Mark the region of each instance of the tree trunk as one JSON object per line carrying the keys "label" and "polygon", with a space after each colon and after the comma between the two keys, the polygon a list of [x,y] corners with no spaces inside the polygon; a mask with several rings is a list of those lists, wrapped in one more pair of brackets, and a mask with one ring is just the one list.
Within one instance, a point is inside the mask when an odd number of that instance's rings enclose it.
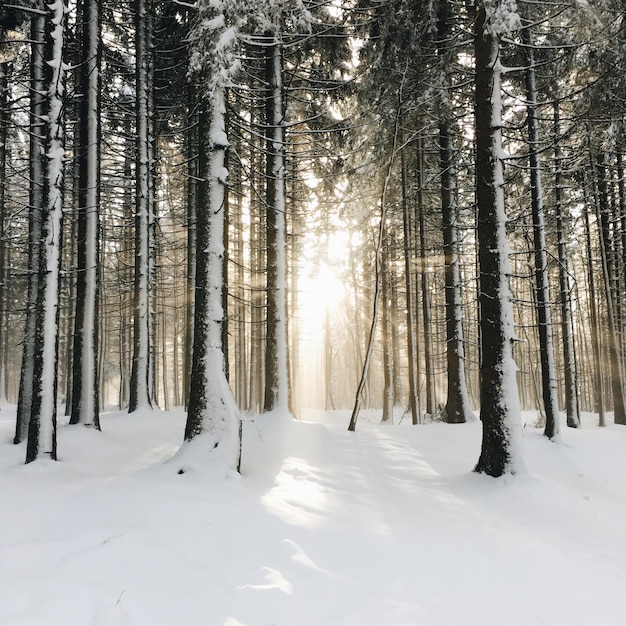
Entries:
{"label": "tree trunk", "polygon": [[198,179],[198,138],[197,99],[196,88],[189,84],[187,96],[187,125],[189,129],[187,135],[187,271],[186,310],[184,368],[183,382],[184,392],[184,406],[188,406],[190,388],[191,360],[193,344],[193,324],[195,292],[196,252],[197,195]]}
{"label": "tree trunk", "polygon": [[382,314],[382,334],[383,368],[384,378],[382,423],[393,423],[393,406],[394,402],[393,385],[393,362],[391,350],[391,342],[390,289],[389,285],[390,279],[390,271],[387,252],[389,248],[384,248],[382,257],[381,278]]}
{"label": "tree trunk", "polygon": [[604,156],[601,152],[597,157],[596,166],[598,193],[597,203],[598,233],[600,240],[600,249],[607,307],[610,370],[611,380],[611,386],[613,397],[614,419],[616,424],[626,424],[626,408],[624,402],[624,392],[619,358],[618,343],[611,285],[613,278],[610,260],[610,236],[608,196]]}
{"label": "tree trunk", "polygon": [[267,225],[267,301],[264,411],[269,412],[277,409],[288,413],[289,406],[289,385],[288,370],[286,281],[287,277],[286,244],[285,159],[284,99],[282,80],[282,48],[276,40],[268,49],[266,61],[267,97],[267,112],[266,116],[268,132],[266,148],[267,153],[267,187],[266,191]]}
{"label": "tree trunk", "polygon": [[472,414],[467,392],[466,380],[461,286],[459,260],[458,215],[456,180],[457,175],[453,142],[450,104],[450,81],[449,76],[451,23],[450,6],[447,0],[440,0],[438,10],[438,28],[437,47],[441,65],[440,72],[443,80],[439,100],[439,147],[441,176],[441,195],[445,290],[447,386],[447,399],[443,414],[444,420],[449,423],[463,423],[469,420]]}
{"label": "tree trunk", "polygon": [[225,194],[225,154],[228,145],[225,126],[225,101],[223,91],[217,86],[208,97],[209,111],[201,111],[199,115],[199,171],[197,229],[196,274],[194,324],[194,341],[188,414],[185,430],[185,441],[201,438],[207,440],[202,449],[209,453],[219,448],[223,460],[233,469],[239,466],[238,413],[224,371],[224,357],[221,328],[224,320],[223,297],[223,286]]}
{"label": "tree trunk", "polygon": [[5,200],[6,178],[6,160],[8,125],[8,83],[10,72],[10,64],[4,61],[0,66],[0,402],[4,403],[6,399],[5,338],[6,327],[5,322],[6,294],[6,270],[5,229],[6,211]]}
{"label": "tree trunk", "polygon": [[42,212],[37,307],[33,377],[33,394],[26,455],[26,463],[41,458],[57,459],[56,443],[58,338],[59,286],[62,221],[63,183],[63,159],[64,155],[62,115],[63,97],[63,46],[65,3],[58,2],[47,7],[45,18],[44,86],[46,95],[44,106],[44,142]]}
{"label": "tree trunk", "polygon": [[514,327],[510,288],[508,278],[510,271],[508,242],[506,236],[506,223],[501,132],[501,71],[499,63],[499,35],[487,25],[485,5],[481,1],[477,7],[474,42],[476,63],[475,107],[476,139],[476,176],[478,215],[478,230],[482,356],[481,373],[481,403],[480,414],[483,428],[481,454],[474,470],[496,477],[506,473],[514,473],[519,467],[516,445],[516,437],[520,422],[520,413],[515,364],[513,357]]}
{"label": "tree trunk", "polygon": [[79,423],[99,429],[98,324],[98,303],[100,260],[99,238],[100,184],[100,35],[101,21],[99,0],[83,0],[80,13],[82,17],[81,32],[81,57],[79,88],[80,99],[78,128],[79,140],[78,155],[78,175],[79,179],[76,299],[73,358],[73,371],[71,424]]}
{"label": "tree trunk", "polygon": [[407,182],[405,153],[403,149],[401,153],[402,199],[405,275],[407,322],[407,340],[409,383],[409,403],[412,419],[412,424],[416,425],[421,422],[416,372],[417,354],[415,343],[415,302],[413,282],[412,253],[412,229],[407,194]]}
{"label": "tree trunk", "polygon": [[133,336],[133,353],[130,389],[129,412],[152,407],[154,383],[153,344],[153,315],[151,309],[154,286],[152,272],[153,231],[153,149],[151,145],[153,137],[151,113],[152,85],[152,64],[151,57],[153,53],[152,32],[152,0],[135,0],[136,58],[136,105],[137,127],[135,237],[135,254]]}
{"label": "tree trunk", "polygon": [[572,315],[571,295],[572,289],[567,250],[568,237],[565,228],[563,198],[562,161],[559,143],[561,132],[558,100],[554,102],[554,130],[555,204],[559,268],[559,282],[561,317],[561,328],[563,348],[564,383],[565,390],[566,422],[568,427],[576,428],[580,426],[580,418],[576,371],[576,365],[574,343],[574,329]]}
{"label": "tree trunk", "polygon": [[591,232],[589,218],[590,207],[589,199],[585,196],[585,210],[582,212],[584,217],[586,242],[589,290],[589,303],[591,322],[591,333],[594,363],[594,372],[595,408],[599,416],[599,426],[604,427],[606,424],[603,379],[602,350],[597,305],[591,237]]}
{"label": "tree trunk", "polygon": [[419,137],[418,142],[417,167],[417,199],[420,251],[420,258],[423,328],[424,359],[425,363],[426,391],[426,413],[431,417],[435,415],[436,411],[432,329],[432,318],[429,279],[427,257],[425,211],[423,195],[424,173],[424,158],[422,141]]}
{"label": "tree trunk", "polygon": [[522,32],[527,62],[526,75],[527,117],[528,121],[531,203],[533,223],[534,258],[536,290],[536,311],[538,323],[540,359],[542,378],[542,395],[546,421],[544,433],[549,439],[559,434],[559,411],[557,393],[556,368],[554,360],[553,335],[552,329],[545,234],[543,195],[541,168],[539,153],[539,122],[537,112],[537,93],[534,63],[534,53],[529,29],[525,28]]}
{"label": "tree trunk", "polygon": [[44,125],[45,106],[44,57],[46,20],[43,12],[35,15],[31,18],[30,35],[30,103],[29,126],[30,145],[29,169],[30,187],[29,192],[28,281],[25,326],[15,435],[14,440],[16,444],[26,440],[32,410],[34,365],[39,267],[44,179],[45,132]]}

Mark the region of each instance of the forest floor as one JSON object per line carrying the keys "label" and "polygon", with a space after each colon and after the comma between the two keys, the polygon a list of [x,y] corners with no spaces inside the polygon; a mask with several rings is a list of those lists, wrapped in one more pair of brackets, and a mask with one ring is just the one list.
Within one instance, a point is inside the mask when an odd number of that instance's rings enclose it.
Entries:
{"label": "forest floor", "polygon": [[626,427],[598,428],[590,414],[580,430],[564,429],[559,441],[549,442],[536,428],[524,427],[522,447],[527,470],[498,480],[471,473],[480,451],[480,423],[381,426],[372,412],[362,415],[355,434],[347,432],[348,412],[305,412],[303,421],[285,421],[266,415],[245,422],[242,473],[217,479],[191,472],[179,476],[170,460],[181,443],[184,411],[103,414],[101,432],[62,424],[59,428],[59,462],[23,463],[25,447],[11,444],[15,408],[0,410],[0,626],[623,626],[626,622]]}

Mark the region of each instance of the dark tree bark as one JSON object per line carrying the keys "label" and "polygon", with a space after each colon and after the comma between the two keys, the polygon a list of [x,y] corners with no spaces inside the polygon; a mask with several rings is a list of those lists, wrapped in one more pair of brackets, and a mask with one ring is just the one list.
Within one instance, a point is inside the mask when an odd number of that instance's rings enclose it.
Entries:
{"label": "dark tree bark", "polygon": [[546,421],[544,434],[551,439],[559,433],[559,411],[557,395],[556,370],[554,355],[548,277],[547,256],[545,236],[544,211],[541,166],[539,154],[539,123],[537,111],[537,94],[534,53],[529,27],[522,30],[522,38],[524,43],[527,63],[526,74],[527,117],[528,121],[531,203],[533,226],[536,306],[538,326],[541,370],[542,376],[542,395]]}
{"label": "dark tree bark", "polygon": [[266,108],[266,121],[267,129],[266,156],[267,162],[266,175],[267,245],[267,295],[264,408],[265,412],[277,409],[288,411],[289,405],[289,393],[287,339],[286,264],[285,138],[285,121],[282,67],[282,48],[276,40],[268,49],[266,60],[266,81],[267,85]]}
{"label": "dark tree bark", "polygon": [[189,84],[187,96],[187,124],[188,128],[186,149],[187,153],[187,280],[184,370],[183,380],[185,407],[187,407],[189,399],[193,338],[193,323],[195,292],[196,250],[196,235],[198,192],[198,138],[197,99],[196,88]]}
{"label": "dark tree bark", "polygon": [[453,141],[452,113],[450,109],[450,81],[449,77],[451,22],[450,5],[447,0],[439,0],[437,46],[441,65],[440,70],[443,80],[439,100],[439,146],[441,177],[441,199],[445,284],[447,391],[447,399],[443,414],[444,420],[449,423],[463,423],[471,419],[472,414],[467,392],[465,369],[465,359],[461,283],[459,262],[458,215],[456,180],[457,174]]}
{"label": "dark tree bark", "polygon": [[73,372],[71,424],[78,423],[100,429],[99,413],[98,340],[98,304],[100,261],[99,230],[100,194],[100,63],[101,50],[100,39],[100,0],[83,0],[80,7],[81,58],[79,82],[78,131],[78,220],[76,298],[74,342],[73,351]]}
{"label": "dark tree bark", "polygon": [[45,105],[44,59],[45,35],[45,13],[37,13],[31,18],[30,31],[30,83],[29,94],[30,102],[29,125],[30,146],[29,153],[29,190],[28,281],[25,326],[15,435],[14,442],[19,443],[26,439],[32,409],[36,320],[42,211],[43,204],[45,137],[44,125]]}
{"label": "dark tree bark", "polygon": [[496,477],[516,471],[518,462],[514,442],[520,419],[520,413],[515,364],[513,360],[514,325],[509,281],[509,249],[506,234],[506,220],[504,200],[504,179],[501,138],[501,91],[499,57],[499,35],[487,21],[485,5],[478,1],[474,37],[476,64],[475,95],[476,151],[476,193],[478,209],[478,230],[482,359],[481,368],[481,403],[480,416],[483,427],[481,454],[474,471]]}

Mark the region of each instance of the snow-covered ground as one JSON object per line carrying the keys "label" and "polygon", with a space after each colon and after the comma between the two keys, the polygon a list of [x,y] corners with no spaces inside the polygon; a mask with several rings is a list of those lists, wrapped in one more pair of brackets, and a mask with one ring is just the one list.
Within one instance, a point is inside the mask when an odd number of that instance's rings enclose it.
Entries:
{"label": "snow-covered ground", "polygon": [[362,415],[356,433],[347,433],[348,413],[307,413],[304,421],[287,422],[263,416],[245,423],[242,475],[213,480],[193,472],[177,475],[175,463],[167,463],[179,446],[185,422],[182,410],[141,414],[108,413],[102,416],[103,432],[62,425],[58,430],[60,462],[38,462],[24,466],[24,447],[11,445],[15,409],[3,406],[0,417],[0,626],[624,626],[626,615],[626,427],[597,428],[591,415],[579,431],[565,429],[559,442],[549,442],[536,429],[524,428],[525,474],[496,480],[470,472],[479,455],[481,423],[379,426],[372,416]]}

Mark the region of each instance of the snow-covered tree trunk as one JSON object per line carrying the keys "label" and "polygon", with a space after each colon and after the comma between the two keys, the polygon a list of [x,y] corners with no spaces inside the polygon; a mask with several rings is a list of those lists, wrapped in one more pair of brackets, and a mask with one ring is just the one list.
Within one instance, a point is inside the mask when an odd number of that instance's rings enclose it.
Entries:
{"label": "snow-covered tree trunk", "polygon": [[27,438],[32,406],[36,316],[36,307],[38,287],[40,242],[41,238],[42,201],[45,145],[43,128],[45,95],[44,74],[45,16],[43,12],[32,15],[30,27],[30,90],[29,135],[30,139],[29,156],[29,192],[28,279],[25,326],[14,443],[20,443]]}
{"label": "snow-covered tree trunk", "polygon": [[223,277],[224,249],[223,245],[226,177],[225,154],[228,145],[224,121],[225,111],[224,92],[218,88],[211,93],[208,111],[201,112],[199,116],[199,171],[197,227],[196,276],[193,350],[188,415],[185,430],[185,442],[197,440],[204,456],[216,448],[225,463],[233,469],[237,467],[239,455],[238,430],[238,412],[224,370],[224,347],[222,343],[222,327],[224,319],[223,298]]}
{"label": "snow-covered tree trunk", "polygon": [[133,317],[133,353],[130,386],[129,412],[145,408],[151,408],[153,404],[153,377],[152,348],[153,314],[151,309],[153,285],[153,265],[151,259],[153,248],[152,238],[154,222],[153,217],[153,163],[151,105],[152,92],[151,57],[153,53],[151,12],[153,9],[151,0],[135,0],[136,60],[136,113],[137,123],[136,168],[135,243],[134,308]]}
{"label": "snow-covered tree trunk", "polygon": [[82,18],[81,29],[81,59],[79,85],[80,89],[78,132],[78,223],[76,301],[73,355],[73,372],[71,424],[79,423],[99,429],[98,342],[99,247],[100,167],[100,0],[83,0],[79,14]]}
{"label": "snow-covered tree trunk", "polygon": [[283,85],[282,50],[280,43],[276,40],[268,48],[266,60],[267,100],[266,117],[268,130],[267,145],[267,188],[266,192],[267,206],[267,319],[265,364],[265,388],[264,411],[280,410],[287,413],[289,409],[288,350],[287,345],[287,308],[286,289],[287,283],[286,234],[285,150],[285,119]]}
{"label": "snow-covered tree trunk", "polygon": [[191,34],[192,50],[189,73],[198,86],[198,172],[196,230],[196,261],[193,348],[190,381],[188,412],[183,445],[179,452],[180,474],[195,467],[238,469],[240,453],[239,413],[226,377],[222,328],[224,323],[224,238],[227,182],[226,153],[229,145],[226,129],[226,90],[238,68],[234,50],[237,46],[237,31],[236,20],[240,17],[229,3],[216,4],[206,0],[200,3],[199,19]]}
{"label": "snow-covered tree trunk", "polygon": [[536,312],[538,323],[539,342],[542,379],[542,394],[546,421],[544,433],[549,439],[559,434],[559,410],[557,394],[556,367],[554,358],[553,336],[550,303],[547,253],[546,248],[541,164],[539,154],[539,124],[537,108],[537,92],[534,62],[534,53],[529,27],[522,30],[522,37],[525,48],[527,63],[526,74],[527,118],[529,138],[529,148],[531,203],[533,227],[536,303]]}
{"label": "snow-covered tree trunk", "polygon": [[515,363],[513,359],[514,327],[509,278],[509,247],[506,234],[503,158],[501,134],[501,70],[499,53],[501,29],[514,20],[514,2],[503,0],[495,6],[483,0],[478,0],[475,27],[475,73],[476,177],[478,216],[478,235],[480,282],[479,302],[481,311],[481,338],[482,346],[480,415],[483,428],[481,453],[475,470],[495,477],[516,471],[521,461],[515,444],[520,426],[520,412]]}
{"label": "snow-covered tree trunk", "polygon": [[62,115],[63,99],[63,52],[65,3],[61,0],[57,0],[46,7],[44,84],[45,88],[44,127],[45,146],[43,170],[42,215],[39,266],[35,351],[33,378],[33,394],[27,446],[26,463],[45,457],[56,460],[56,419],[59,289],[60,257],[62,236],[63,164],[64,156]]}

